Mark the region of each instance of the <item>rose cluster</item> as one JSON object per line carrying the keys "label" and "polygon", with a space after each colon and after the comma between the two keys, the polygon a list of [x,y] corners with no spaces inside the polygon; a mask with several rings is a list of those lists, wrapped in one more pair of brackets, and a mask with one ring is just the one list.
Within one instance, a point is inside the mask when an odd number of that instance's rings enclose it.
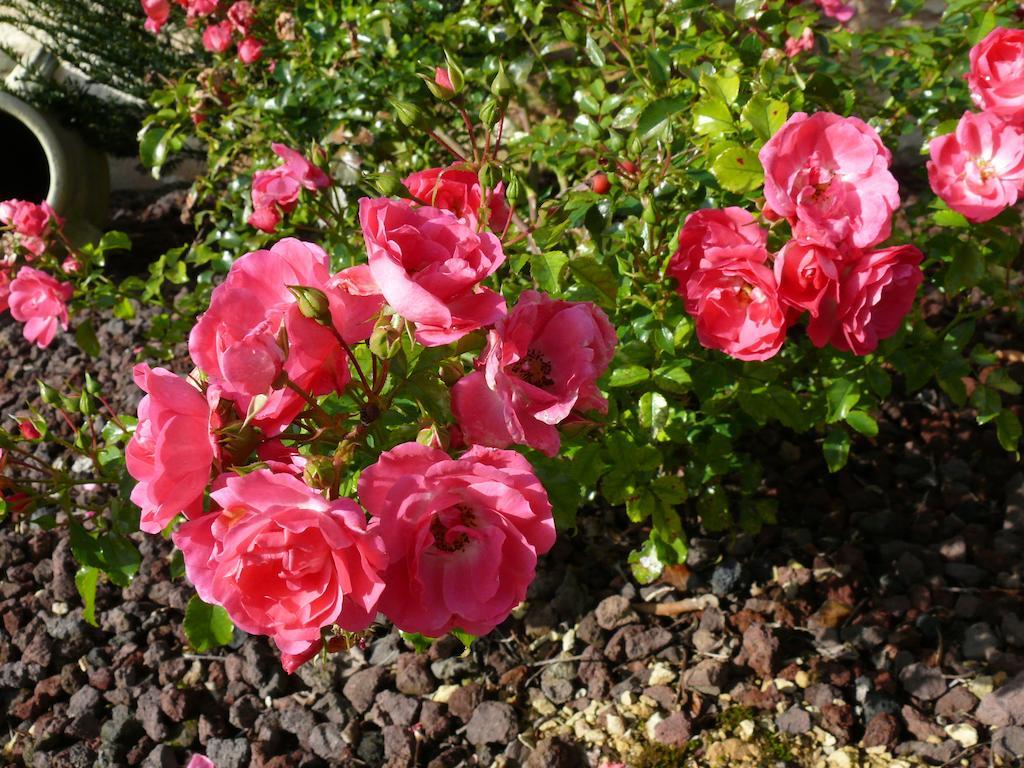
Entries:
{"label": "rose cluster", "polygon": [[1016,202],[1024,193],[1024,30],[997,27],[970,50],[970,71],[967,77],[971,95],[981,113],[964,112],[954,133],[939,136],[930,142],[929,180],[933,191],[953,209],[975,223],[988,221]]}
{"label": "rose cluster", "polygon": [[[156,534],[183,516],[172,537],[183,553],[187,574],[203,601],[222,606],[240,629],[272,637],[289,672],[331,643],[332,633],[363,631],[381,612],[402,630],[436,637],[457,628],[476,635],[490,632],[524,599],[539,557],[554,545],[555,532],[549,498],[528,460],[507,445],[531,445],[553,456],[560,446],[557,426],[608,406],[595,385],[612,357],[616,335],[602,311],[587,303],[562,302],[528,290],[510,312],[500,294],[480,284],[506,260],[499,234],[507,228],[511,212],[500,188],[484,189],[475,171],[462,166],[420,172],[404,179],[408,197],[360,200],[360,219],[369,262],[332,273],[326,253],[317,245],[290,238],[237,259],[189,336],[189,351],[196,369],[187,379],[143,364],[135,368],[136,383],[145,393],[127,452],[127,470],[138,481],[131,498],[141,509],[141,530]],[[459,424],[429,424],[417,442],[392,441],[376,427],[402,389],[402,378],[387,372],[406,331],[420,346],[439,347],[486,329],[488,342],[475,371],[455,382],[451,402]],[[357,491],[357,500],[341,494],[342,485]],[[447,371],[460,360],[452,346]],[[350,482],[368,451],[369,464]]]}
{"label": "rose cluster", "polygon": [[680,233],[678,248],[668,263],[667,275],[676,279],[688,313],[694,318],[699,343],[741,360],[766,360],[779,352],[790,326],[806,311],[809,316],[807,334],[818,348],[826,344],[864,356],[899,329],[923,278],[919,265],[924,256],[911,244],[873,250],[890,235],[893,211],[900,205],[897,182],[888,169],[892,158],[875,131],[861,120],[828,113],[794,114],[759,152],[765,175],[765,219],[788,221],[793,238],[773,255],[767,250],[768,232],[746,211],[737,207],[698,211],[688,216]]}
{"label": "rose cluster", "polygon": [[[253,3],[243,0],[232,2],[225,12],[219,0],[173,0],[180,7],[185,10],[188,24],[192,25],[201,19],[205,25],[202,35],[204,48],[211,53],[224,54],[236,45],[238,58],[245,64],[252,64],[262,57],[263,42],[253,34],[256,12]],[[156,35],[170,18],[172,0],[142,0],[141,4],[146,17],[145,28]]]}
{"label": "rose cluster", "polygon": [[[59,234],[62,221],[46,202],[39,204],[17,200],[0,201],[0,223],[8,230],[0,241],[0,313],[9,310],[14,319],[24,324],[23,335],[30,342],[42,348],[48,347],[55,337],[59,327],[67,331],[69,320],[67,304],[74,292],[70,283],[58,281],[45,271],[26,265],[36,261],[45,254],[55,234]],[[79,264],[73,255],[63,261],[62,267],[66,273],[77,271]]]}
{"label": "rose cluster", "polygon": [[298,202],[300,193],[304,189],[314,192],[327,188],[331,184],[329,176],[298,152],[276,142],[271,148],[284,162],[271,170],[259,170],[253,176],[251,194],[253,212],[247,220],[250,225],[266,233],[274,233],[283,215],[294,210]]}

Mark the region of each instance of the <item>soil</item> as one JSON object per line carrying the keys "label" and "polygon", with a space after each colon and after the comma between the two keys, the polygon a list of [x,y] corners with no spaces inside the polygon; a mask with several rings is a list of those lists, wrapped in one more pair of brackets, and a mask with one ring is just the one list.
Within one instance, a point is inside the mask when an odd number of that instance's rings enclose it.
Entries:
{"label": "soil", "polygon": [[[779,523],[753,535],[710,536],[694,530],[687,565],[669,569],[661,581],[642,588],[621,568],[645,534],[615,510],[592,511],[544,557],[526,603],[503,626],[468,649],[449,636],[416,654],[388,624],[376,624],[360,645],[285,675],[268,640],[237,631],[230,646],[198,655],[187,648],[181,626],[191,587],[172,575],[172,547],[160,537],[137,535],[143,566],[129,587],[99,586],[95,629],[83,621],[69,546],[62,532],[7,522],[0,536],[0,706],[4,764],[35,767],[184,766],[192,753],[206,754],[219,767],[500,765],[551,768],[582,766],[771,766],[1022,765],[1024,741],[1024,471],[967,412],[959,412],[933,389],[893,401],[880,416],[881,434],[855,445],[848,468],[829,476],[814,440],[764,429],[749,450],[766,464],[765,488],[779,500]],[[11,320],[0,320],[0,411],[9,430],[36,396],[36,376],[73,390],[90,370],[117,411],[133,411],[140,395],[130,381],[135,349],[143,346],[147,312],[132,322],[109,320],[97,329],[104,357],[90,360],[62,337],[47,351],[30,349]]]}

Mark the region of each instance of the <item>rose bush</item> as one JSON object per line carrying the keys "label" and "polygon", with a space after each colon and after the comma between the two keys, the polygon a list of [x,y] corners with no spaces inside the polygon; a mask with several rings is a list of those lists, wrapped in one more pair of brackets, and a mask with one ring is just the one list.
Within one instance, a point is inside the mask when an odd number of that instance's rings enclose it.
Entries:
{"label": "rose bush", "polygon": [[[192,24],[197,48],[205,31],[214,51],[153,96],[140,154],[156,172],[187,145],[205,150],[209,167],[189,195],[197,241],[155,262],[141,295],[156,300],[169,284],[191,286],[162,305],[146,355],[158,359],[187,335],[197,372],[182,380],[197,415],[157,409],[152,392],[135,431],[133,472],[148,495],[173,433],[201,441],[202,400],[218,437],[184,472],[203,485],[201,505],[172,499],[182,517],[145,516],[175,530],[199,593],[247,628],[275,637],[289,667],[362,623],[342,618],[347,604],[380,611],[411,632],[489,631],[515,606],[556,528],[571,531],[578,512],[611,505],[648,536],[630,558],[634,576],[645,583],[687,556],[687,531],[755,531],[777,516],[750,445],[806,433],[820,445],[826,467],[838,471],[861,442],[877,439],[883,404],[892,392],[930,388],[951,407],[967,408],[1009,452],[1020,448],[1020,376],[995,342],[993,306],[1019,324],[1021,306],[1018,113],[1019,23],[1008,6],[964,0],[923,24],[918,0],[896,3],[893,22],[874,28],[842,2],[634,3],[463,3],[459,8],[364,2],[345,7],[267,1],[253,4],[145,3],[151,28]],[[259,564],[234,539],[258,553],[287,538],[315,553],[316,572],[283,564],[273,591],[254,602],[244,575]],[[88,523],[76,549],[96,569],[106,562],[90,547],[112,531],[102,519]],[[362,588],[347,580],[359,542],[377,538]],[[341,516],[331,530],[290,526],[309,505]],[[446,586],[469,572],[488,574],[488,586],[455,595]],[[226,492],[252,476],[263,491],[250,497]]]}

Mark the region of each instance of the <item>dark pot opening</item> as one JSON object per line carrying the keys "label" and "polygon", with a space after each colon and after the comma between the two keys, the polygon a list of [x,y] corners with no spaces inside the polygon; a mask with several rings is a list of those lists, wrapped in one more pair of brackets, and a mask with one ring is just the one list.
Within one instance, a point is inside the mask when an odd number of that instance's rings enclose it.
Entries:
{"label": "dark pot opening", "polygon": [[0,145],[5,148],[5,170],[0,175],[0,200],[17,199],[36,203],[40,203],[46,200],[50,186],[49,165],[45,151],[35,134],[17,118],[5,112],[0,112]]}

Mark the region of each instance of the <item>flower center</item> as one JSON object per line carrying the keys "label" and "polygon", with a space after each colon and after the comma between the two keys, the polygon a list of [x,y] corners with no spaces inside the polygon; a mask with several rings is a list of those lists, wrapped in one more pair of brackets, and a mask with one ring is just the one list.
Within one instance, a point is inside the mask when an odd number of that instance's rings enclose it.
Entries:
{"label": "flower center", "polygon": [[[434,515],[430,525],[430,531],[434,538],[434,547],[440,551],[449,553],[461,551],[469,541],[469,536],[464,532],[460,532],[450,535],[449,527],[442,518],[442,514]],[[459,524],[470,527],[476,526],[475,513],[468,505],[462,504],[452,507],[447,516],[452,524]],[[452,516],[451,512],[457,513]]]}
{"label": "flower center", "polygon": [[550,376],[552,369],[552,365],[538,350],[532,349],[527,352],[527,355],[510,366],[510,371],[519,378],[533,385],[541,388],[553,385],[554,381]]}

